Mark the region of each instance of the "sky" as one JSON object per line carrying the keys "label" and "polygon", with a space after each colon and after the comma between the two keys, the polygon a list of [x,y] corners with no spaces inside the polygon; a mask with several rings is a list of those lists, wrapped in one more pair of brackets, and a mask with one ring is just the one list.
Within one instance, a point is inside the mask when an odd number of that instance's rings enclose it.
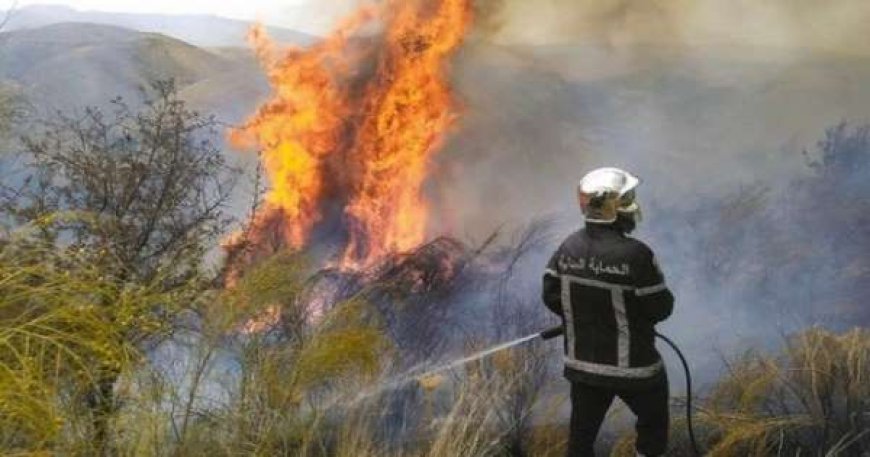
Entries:
{"label": "sky", "polygon": [[494,15],[500,18],[500,37],[520,42],[551,41],[573,42],[594,39],[613,45],[640,43],[675,43],[699,46],[712,45],[768,47],[868,55],[870,51],[870,0],[533,0],[477,0],[497,5],[498,10]]}
{"label": "sky", "polygon": [[[150,0],[146,2],[139,0],[52,0],[48,1],[32,0],[17,0],[17,6],[24,6],[38,4],[53,4],[64,5],[83,10],[90,10],[114,12],[181,14],[214,14],[228,17],[244,19],[253,19],[260,15],[281,14],[305,4],[309,0],[262,0],[224,1],[216,2],[212,0]],[[9,5],[14,2],[8,0],[3,0],[1,4]]]}
{"label": "sky", "polygon": [[256,20],[305,32],[325,32],[342,12],[349,10],[354,0],[161,0],[16,0],[0,0],[0,10],[8,9],[12,4],[20,7],[38,4],[64,5],[81,10],[112,12],[175,14],[206,14],[246,20]]}
{"label": "sky", "polygon": [[[474,0],[479,10],[479,29],[487,32],[494,41],[529,44],[561,43],[595,40],[610,45],[641,43],[677,43],[695,45],[729,45],[775,47],[870,55],[870,0],[533,0]],[[317,35],[326,34],[340,17],[350,12],[361,0],[17,0],[17,6],[50,3],[66,5],[77,9],[116,12],[178,14],[209,14],[245,20],[253,20]],[[15,0],[0,0],[0,9],[7,9]]]}

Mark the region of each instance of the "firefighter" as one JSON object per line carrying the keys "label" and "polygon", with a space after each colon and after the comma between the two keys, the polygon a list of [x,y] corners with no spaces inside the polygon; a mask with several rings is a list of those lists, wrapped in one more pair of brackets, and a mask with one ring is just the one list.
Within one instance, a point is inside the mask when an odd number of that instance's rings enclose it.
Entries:
{"label": "firefighter", "polygon": [[636,452],[643,456],[663,455],[667,447],[669,420],[667,375],[660,356],[654,345],[654,326],[671,315],[674,299],[666,284],[651,249],[638,240],[628,236],[640,219],[640,209],[635,198],[639,180],[626,171],[615,168],[600,168],[585,174],[578,186],[579,203],[585,219],[585,227],[571,235],[562,243],[549,262],[543,278],[543,300],[547,308],[561,317],[565,334],[564,375],[570,381],[572,407],[568,457],[594,456],[594,443],[604,418],[614,398],[619,397],[636,416]]}

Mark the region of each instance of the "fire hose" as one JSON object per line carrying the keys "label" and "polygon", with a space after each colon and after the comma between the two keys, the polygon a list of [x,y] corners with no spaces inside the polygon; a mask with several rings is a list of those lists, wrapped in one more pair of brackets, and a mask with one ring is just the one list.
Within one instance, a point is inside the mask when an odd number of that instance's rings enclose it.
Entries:
{"label": "fire hose", "polygon": [[[655,336],[663,341],[672,348],[677,355],[683,367],[686,381],[686,416],[688,433],[693,452],[697,456],[702,456],[694,433],[692,409],[692,385],[691,374],[687,360],[682,352],[676,344],[669,338],[655,331]],[[543,340],[548,340],[563,335],[564,331],[563,326],[557,326],[538,333]]]}

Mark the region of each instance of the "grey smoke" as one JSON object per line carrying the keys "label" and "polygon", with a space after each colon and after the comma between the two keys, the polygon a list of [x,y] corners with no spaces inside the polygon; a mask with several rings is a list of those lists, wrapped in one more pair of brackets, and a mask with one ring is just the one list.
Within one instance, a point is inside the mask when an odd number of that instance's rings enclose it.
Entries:
{"label": "grey smoke", "polygon": [[482,0],[480,4],[484,12],[490,35],[499,42],[549,44],[561,42],[595,41],[615,46],[642,44],[703,46],[718,45],[787,48],[866,55],[870,49],[870,42],[864,32],[870,13],[870,4],[860,0],[836,0],[825,2],[806,0],[776,0],[760,2],[751,0],[652,0],[640,2],[629,0],[544,0],[532,2],[520,0]]}
{"label": "grey smoke", "polygon": [[[576,181],[586,170],[603,165],[625,166],[645,179],[641,192],[647,218],[637,234],[656,249],[678,299],[676,315],[661,328],[685,345],[703,381],[715,380],[723,368],[719,355],[731,356],[751,347],[771,348],[782,343],[784,335],[817,324],[839,329],[870,322],[860,305],[870,270],[862,255],[870,239],[861,229],[867,208],[858,202],[870,193],[863,179],[870,150],[855,146],[850,165],[833,174],[811,167],[804,151],[817,156],[816,142],[825,137],[825,130],[847,119],[856,127],[870,120],[870,90],[862,82],[870,78],[869,39],[862,26],[870,16],[870,5],[863,2],[720,1],[690,2],[558,1],[527,2],[509,0],[483,3],[484,20],[458,60],[452,75],[465,104],[460,126],[440,158],[440,173],[434,180],[435,197],[461,235],[480,240],[502,225],[519,225],[544,215],[555,215],[554,241],[582,225],[573,194]],[[518,266],[530,305],[535,306],[536,282],[551,245]],[[841,138],[858,144],[851,126]]]}

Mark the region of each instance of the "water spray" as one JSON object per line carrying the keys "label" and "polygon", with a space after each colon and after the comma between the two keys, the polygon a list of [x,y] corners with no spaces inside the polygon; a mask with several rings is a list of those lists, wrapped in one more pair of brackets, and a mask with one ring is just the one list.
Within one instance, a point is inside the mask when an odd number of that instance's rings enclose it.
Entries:
{"label": "water spray", "polygon": [[[448,371],[489,356],[493,354],[537,339],[548,340],[564,335],[564,329],[561,325],[497,345],[462,358],[442,365],[417,375],[409,374],[401,377],[397,380],[383,385],[372,391],[360,393],[354,403],[390,388],[396,388],[411,382],[415,382],[424,389],[429,391],[437,389],[443,381],[444,377],[442,373]],[[673,349],[679,358],[683,367],[686,381],[687,396],[686,405],[686,416],[688,432],[693,451],[696,456],[701,456],[694,432],[692,412],[692,386],[691,375],[687,360],[677,345],[667,337],[657,332],[655,336],[662,340]]]}
{"label": "water spray", "polygon": [[[561,326],[546,331],[529,335],[485,349],[473,354],[441,365],[418,374],[416,372],[422,369],[418,366],[409,370],[402,375],[383,383],[372,389],[359,392],[353,399],[344,401],[344,405],[355,404],[388,390],[400,388],[408,384],[416,383],[425,390],[430,391],[437,389],[442,383],[444,379],[444,372],[450,371],[467,364],[489,356],[495,353],[520,345],[538,338],[546,340],[554,338],[562,334]],[[337,405],[339,401],[335,401],[330,406]]]}
{"label": "water spray", "polygon": [[509,341],[489,348],[429,370],[422,374],[411,377],[425,390],[434,390],[442,383],[443,379],[442,373],[459,367],[501,351],[512,348],[539,338],[543,340],[549,340],[557,337],[563,334],[563,329],[560,325],[541,332],[532,334]]}
{"label": "water spray", "polygon": [[430,370],[420,375],[413,376],[413,379],[417,380],[424,389],[430,390],[435,388],[440,382],[442,372],[451,370],[501,351],[529,342],[538,338],[545,340],[549,340],[557,337],[563,334],[563,329],[560,325],[538,333],[531,334],[511,341],[505,342],[454,361],[445,364]]}
{"label": "water spray", "polygon": [[413,377],[425,390],[432,390],[440,384],[442,379],[441,373],[451,370],[496,353],[525,343],[533,340],[539,337],[546,340],[558,335],[548,336],[544,337],[544,333],[555,331],[551,329],[545,332],[532,334],[503,343],[451,362],[445,364]]}

